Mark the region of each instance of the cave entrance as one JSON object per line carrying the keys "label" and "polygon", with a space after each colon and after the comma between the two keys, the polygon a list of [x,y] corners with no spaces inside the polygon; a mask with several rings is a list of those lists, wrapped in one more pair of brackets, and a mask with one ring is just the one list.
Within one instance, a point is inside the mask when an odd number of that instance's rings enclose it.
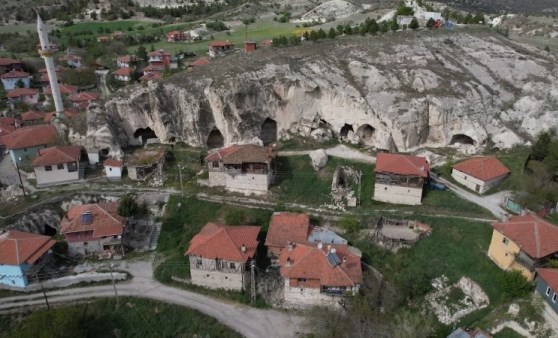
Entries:
{"label": "cave entrance", "polygon": [[136,138],[141,138],[142,145],[146,143],[148,139],[158,138],[154,131],[149,127],[145,128],[140,128],[135,131],[133,136]]}
{"label": "cave entrance", "polygon": [[224,145],[224,138],[219,129],[215,128],[209,133],[206,144],[209,149],[222,148]]}
{"label": "cave entrance", "polygon": [[474,140],[470,137],[464,134],[457,134],[453,136],[450,142],[450,145],[457,144],[457,143],[462,144],[475,145],[475,144]]}
{"label": "cave entrance", "polygon": [[44,224],[44,230],[43,234],[47,236],[53,236],[57,234],[57,232],[56,228],[51,226],[48,224]]}
{"label": "cave entrance", "polygon": [[169,140],[170,143],[175,143],[176,141],[176,137],[172,136],[174,137],[170,137]]}
{"label": "cave entrance", "polygon": [[104,148],[100,150],[100,155],[104,157],[107,157],[109,154],[109,148]]}
{"label": "cave entrance", "polygon": [[346,138],[348,134],[349,130],[350,131],[354,132],[352,125],[346,124],[344,124],[344,125],[341,129],[339,134],[340,138]]}
{"label": "cave entrance", "polygon": [[277,122],[274,120],[270,118],[266,118],[261,127],[261,131],[260,138],[262,141],[264,145],[266,145],[274,142],[277,141]]}
{"label": "cave entrance", "polygon": [[375,128],[374,128],[368,124],[364,124],[357,129],[357,135],[363,143],[367,144],[371,142],[374,136],[375,130]]}

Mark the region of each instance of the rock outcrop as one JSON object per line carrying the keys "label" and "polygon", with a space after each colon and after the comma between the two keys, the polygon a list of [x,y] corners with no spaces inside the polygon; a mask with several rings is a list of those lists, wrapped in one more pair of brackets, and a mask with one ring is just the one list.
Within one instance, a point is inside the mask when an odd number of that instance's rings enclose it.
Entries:
{"label": "rock outcrop", "polygon": [[[525,141],[525,137],[533,136],[541,131],[558,125],[558,86],[555,59],[548,54],[516,44],[491,31],[478,29],[474,31],[434,31],[390,33],[375,37],[344,37],[332,41],[308,42],[299,47],[261,49],[251,54],[238,53],[214,60],[209,65],[176,75],[164,81],[126,87],[105,104],[105,123],[113,138],[105,143],[124,145],[141,144],[141,131],[153,132],[163,142],[182,141],[193,146],[214,147],[257,140],[268,143],[295,133],[310,137],[327,137],[326,129],[341,140],[361,143],[377,149],[397,151],[412,151],[419,148],[455,146],[472,153],[488,146],[504,149]],[[88,136],[94,137],[99,131],[91,124]]]}

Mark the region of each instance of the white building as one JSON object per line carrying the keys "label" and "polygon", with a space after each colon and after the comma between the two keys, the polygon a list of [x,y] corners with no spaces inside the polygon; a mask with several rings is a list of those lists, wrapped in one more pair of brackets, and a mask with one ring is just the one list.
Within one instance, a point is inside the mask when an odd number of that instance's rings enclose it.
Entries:
{"label": "white building", "polygon": [[18,83],[23,84],[22,88],[30,88],[31,75],[29,73],[15,70],[13,70],[0,76],[2,83],[4,88],[7,92],[18,88]]}
{"label": "white building", "polygon": [[38,155],[32,163],[38,187],[65,183],[76,182],[83,178],[84,172],[84,168],[80,166],[81,150],[81,146],[55,146],[38,151]]}
{"label": "white building", "polygon": [[471,190],[481,194],[502,182],[509,175],[509,171],[496,157],[475,157],[453,165],[452,176],[457,182]]}
{"label": "white building", "polygon": [[439,21],[444,21],[444,19],[441,13],[439,12],[422,12],[419,14],[421,20],[427,21],[432,18],[435,21],[441,20]]}
{"label": "white building", "polygon": [[429,165],[426,159],[427,158],[400,154],[380,153],[377,156],[375,171],[376,173],[376,178],[374,190],[374,200],[388,203],[414,205],[420,205],[421,203],[425,181],[428,177],[429,169]]}
{"label": "white building", "polygon": [[210,153],[205,159],[208,165],[210,186],[221,186],[230,191],[246,193],[265,194],[273,181],[275,176],[275,154],[271,149],[256,145],[235,145]]}
{"label": "white building", "polygon": [[249,284],[250,273],[248,265],[250,260],[255,257],[258,244],[257,237],[260,230],[260,226],[227,226],[208,222],[191,241],[188,249],[185,254],[189,259],[191,280],[193,284],[213,289],[223,289],[239,291],[246,289]]}
{"label": "white building", "polygon": [[119,180],[123,177],[122,176],[123,162],[118,160],[112,159],[109,159],[105,160],[104,165],[105,174],[108,179]]}
{"label": "white building", "polygon": [[409,26],[411,23],[414,17],[415,16],[406,16],[398,15],[396,19],[399,26],[405,26],[403,25]]}

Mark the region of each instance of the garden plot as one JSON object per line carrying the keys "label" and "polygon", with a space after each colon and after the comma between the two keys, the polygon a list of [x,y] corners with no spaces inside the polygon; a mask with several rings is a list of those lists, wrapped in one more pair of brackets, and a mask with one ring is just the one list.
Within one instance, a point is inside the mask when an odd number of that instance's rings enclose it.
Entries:
{"label": "garden plot", "polygon": [[448,278],[443,275],[432,280],[432,285],[436,291],[426,296],[428,305],[432,310],[440,322],[447,325],[457,322],[461,318],[473,312],[489,306],[489,299],[487,295],[478,284],[466,277],[462,277],[458,282],[452,285],[448,285]]}

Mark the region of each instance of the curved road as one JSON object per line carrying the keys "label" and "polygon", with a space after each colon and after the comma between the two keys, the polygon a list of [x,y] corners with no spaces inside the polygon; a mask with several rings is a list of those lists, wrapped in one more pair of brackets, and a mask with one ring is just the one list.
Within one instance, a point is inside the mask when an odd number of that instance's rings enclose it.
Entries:
{"label": "curved road", "polygon": [[[131,296],[150,299],[178,305],[194,309],[212,317],[248,338],[272,337],[296,337],[300,329],[304,318],[280,311],[257,309],[245,305],[218,299],[184,290],[163,285],[155,280],[150,276],[143,276],[135,275],[132,280],[117,284],[118,296]],[[69,302],[94,298],[114,297],[113,285],[98,286],[57,290],[47,292],[49,303]],[[45,301],[41,292],[19,296],[1,298],[0,311],[11,310],[19,307],[38,306],[45,306]]]}

